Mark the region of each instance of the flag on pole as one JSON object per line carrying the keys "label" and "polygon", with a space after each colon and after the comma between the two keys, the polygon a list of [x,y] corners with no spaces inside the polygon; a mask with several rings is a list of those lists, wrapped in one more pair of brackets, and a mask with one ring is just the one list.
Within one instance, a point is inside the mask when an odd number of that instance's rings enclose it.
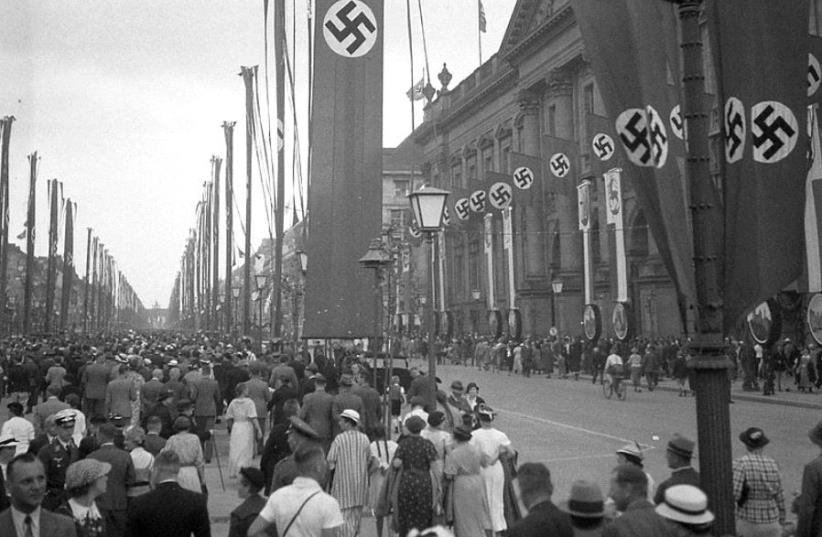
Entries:
{"label": "flag on pole", "polygon": [[483,33],[487,33],[487,22],[484,7],[481,0],[478,0],[478,17],[479,31]]}
{"label": "flag on pole", "polygon": [[425,86],[424,73],[423,74],[417,83],[412,86],[406,93],[409,100],[416,101],[424,99],[425,97],[423,90]]}
{"label": "flag on pole", "polygon": [[820,150],[819,130],[816,106],[811,104],[808,108],[808,127],[810,139],[809,149],[810,167],[808,171],[805,189],[806,197],[804,218],[805,226],[806,260],[808,287],[807,291],[811,293],[822,292],[822,257],[820,257],[820,231],[822,227],[820,220],[822,216],[819,207],[822,203],[822,156]]}

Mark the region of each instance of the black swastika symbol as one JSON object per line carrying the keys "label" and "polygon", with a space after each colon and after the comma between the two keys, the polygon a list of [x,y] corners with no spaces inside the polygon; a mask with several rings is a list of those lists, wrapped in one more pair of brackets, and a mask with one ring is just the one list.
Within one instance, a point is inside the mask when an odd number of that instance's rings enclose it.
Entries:
{"label": "black swastika symbol", "polygon": [[469,204],[468,199],[462,198],[455,204],[455,211],[458,217],[464,220],[468,218],[469,214]]}
{"label": "black swastika symbol", "polygon": [[514,181],[516,185],[520,188],[524,189],[530,187],[533,181],[533,175],[530,169],[524,167],[516,170],[513,176]]}
{"label": "black swastika symbol", "polygon": [[637,158],[644,164],[648,163],[651,157],[651,150],[647,138],[647,127],[638,128],[638,123],[644,119],[641,113],[634,113],[619,135],[626,147],[633,153],[642,152]]}
{"label": "black swastika symbol", "polygon": [[662,154],[667,143],[667,136],[662,126],[661,122],[652,120],[650,123],[651,128],[650,131],[650,136],[654,153],[654,158],[657,159]]}
{"label": "black swastika symbol", "polygon": [[501,185],[495,188],[490,192],[490,196],[494,202],[495,206],[499,208],[504,206],[510,201],[511,197],[511,192],[503,185]]}
{"label": "black swastika symbol", "polygon": [[614,149],[610,139],[607,135],[599,134],[595,139],[593,143],[593,147],[597,154],[598,158],[602,159],[606,157],[612,153]]}
{"label": "black swastika symbol", "polygon": [[766,160],[770,160],[775,154],[779,152],[786,143],[778,134],[781,129],[789,139],[797,133],[794,130],[784,117],[778,114],[770,123],[766,122],[775,111],[771,105],[767,105],[754,119],[754,124],[760,128],[761,132],[759,136],[754,135],[753,140],[754,146],[758,149],[769,140],[771,144],[762,154]]}
{"label": "black swastika symbol", "polygon": [[670,118],[671,124],[676,133],[682,133],[683,125],[681,117],[677,109],[677,113],[672,113]]}
{"label": "black swastika symbol", "polygon": [[551,159],[550,164],[552,170],[557,177],[562,177],[568,173],[570,165],[566,156],[562,154],[558,154],[553,158]]}
{"label": "black swastika symbol", "polygon": [[742,139],[738,133],[743,131],[744,127],[742,115],[736,110],[729,107],[726,118],[726,131],[727,135],[726,139],[726,143],[729,155],[734,156],[738,150],[742,143]]}
{"label": "black swastika symbol", "polygon": [[476,192],[471,196],[470,201],[472,207],[477,211],[481,211],[484,207],[485,202],[486,198],[486,194],[483,190],[479,192]]}
{"label": "black swastika symbol", "polygon": [[340,43],[353,34],[354,39],[346,48],[347,52],[353,55],[366,40],[366,37],[360,29],[361,26],[372,33],[377,30],[374,24],[365,13],[361,12],[353,19],[349,18],[350,13],[357,5],[353,0],[349,2],[336,13],[336,17],[342,25],[342,29],[338,28],[332,21],[326,21],[326,27]]}
{"label": "black swastika symbol", "polygon": [[818,87],[822,78],[822,76],[819,71],[820,66],[818,62],[815,57],[811,55],[809,58],[808,75],[808,87],[809,95],[813,94]]}

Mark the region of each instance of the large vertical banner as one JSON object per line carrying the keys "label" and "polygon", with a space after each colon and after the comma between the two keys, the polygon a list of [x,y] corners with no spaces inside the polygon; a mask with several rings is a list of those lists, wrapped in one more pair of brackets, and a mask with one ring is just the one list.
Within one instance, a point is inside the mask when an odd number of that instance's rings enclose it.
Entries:
{"label": "large vertical banner", "polygon": [[726,252],[724,297],[726,330],[732,329],[748,309],[779,291],[798,277],[802,270],[802,261],[805,185],[808,170],[806,133],[808,89],[811,80],[808,67],[808,30],[809,4],[807,0],[793,0],[788,10],[783,3],[768,0],[725,0],[706,3],[706,13],[723,117],[722,128],[725,144],[725,240]]}
{"label": "large vertical banner", "polygon": [[621,186],[621,169],[615,168],[610,170],[603,175],[605,184],[607,225],[614,227],[613,243],[614,247],[614,255],[612,259],[612,265],[616,270],[616,302],[628,302],[627,275],[627,264],[625,244],[622,188]]}
{"label": "large vertical banner", "polygon": [[309,233],[307,251],[310,261],[306,287],[304,336],[314,338],[345,338],[363,336],[373,330],[372,276],[358,266],[358,259],[367,251],[370,240],[380,233],[381,223],[383,62],[383,2],[379,0],[316,0],[316,12],[312,112],[313,134],[309,191]]}

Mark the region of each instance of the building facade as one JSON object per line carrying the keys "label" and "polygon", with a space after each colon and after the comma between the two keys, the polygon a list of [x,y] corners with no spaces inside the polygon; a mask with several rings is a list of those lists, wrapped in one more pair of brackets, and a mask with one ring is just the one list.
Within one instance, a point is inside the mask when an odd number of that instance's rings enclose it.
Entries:
{"label": "building facade", "polygon": [[[604,167],[592,153],[591,139],[601,125],[613,127],[613,121],[607,117],[569,0],[520,0],[516,5],[499,51],[452,90],[445,83],[434,100],[425,107],[424,121],[406,141],[419,149],[417,164],[424,181],[454,193],[449,201],[450,221],[444,231],[442,286],[446,311],[450,312],[454,333],[489,333],[489,310],[507,311],[512,305],[520,310],[522,335],[546,336],[554,325],[560,333],[580,334],[584,303],[582,234],[579,230],[576,185],[585,180],[591,181],[591,260],[594,284],[592,300],[603,314],[603,336],[613,336],[610,314],[615,302],[612,237],[606,224],[603,171],[619,165],[619,152]],[[681,335],[683,329],[677,295],[631,188],[630,168],[622,174],[630,314],[637,333],[651,337]],[[535,163],[537,180],[529,191],[517,194],[511,206],[511,233],[505,233],[499,211],[476,214],[463,220],[454,216],[454,198],[481,189],[503,176],[509,179],[524,159]],[[561,181],[549,172],[549,160],[560,149],[571,159],[570,174]],[[411,272],[424,289],[427,284],[424,249],[420,243]],[[419,304],[408,302],[399,307],[412,315]],[[513,264],[505,250],[509,240],[513,250]],[[486,261],[486,247],[491,252],[492,264]]]}

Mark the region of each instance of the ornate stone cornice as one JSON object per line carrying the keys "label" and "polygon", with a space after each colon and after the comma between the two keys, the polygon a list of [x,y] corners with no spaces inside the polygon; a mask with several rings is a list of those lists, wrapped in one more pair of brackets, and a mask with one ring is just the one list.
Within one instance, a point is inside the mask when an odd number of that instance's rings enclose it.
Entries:
{"label": "ornate stone cornice", "polygon": [[454,99],[454,93],[451,94],[453,108],[446,113],[440,122],[441,128],[447,130],[453,125],[459,123],[496,98],[504,94],[516,85],[518,73],[507,65],[502,67],[497,76],[487,81],[483,80],[460,99]]}
{"label": "ornate stone cornice", "polygon": [[527,35],[518,40],[516,43],[505,50],[501,54],[501,59],[509,61],[515,66],[521,58],[527,57],[553,39],[560,33],[571,27],[576,21],[570,2],[557,11],[554,15],[545,21]]}

